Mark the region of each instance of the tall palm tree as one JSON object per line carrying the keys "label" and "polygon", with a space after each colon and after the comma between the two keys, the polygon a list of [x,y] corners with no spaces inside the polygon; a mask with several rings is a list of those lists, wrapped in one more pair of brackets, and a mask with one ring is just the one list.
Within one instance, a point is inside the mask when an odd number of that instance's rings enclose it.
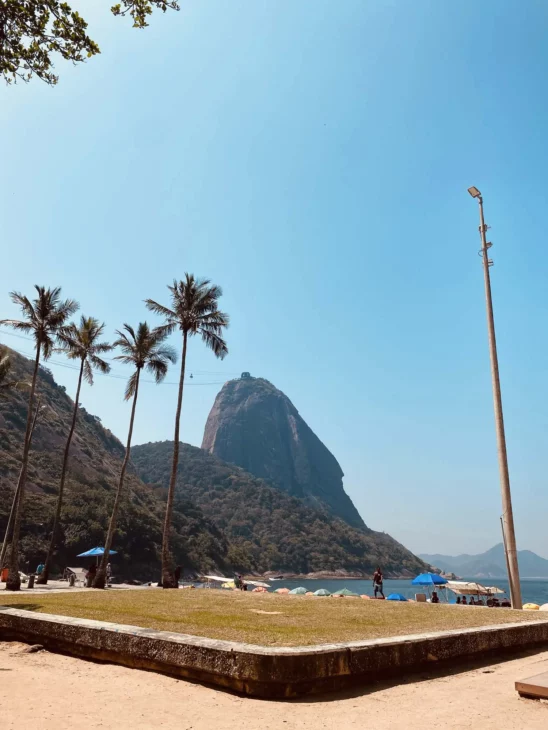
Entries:
{"label": "tall palm tree", "polygon": [[51,537],[43,571],[37,580],[37,584],[47,584],[53,555],[55,548],[64,494],[64,488],[69,458],[70,448],[77,420],[80,392],[83,378],[88,384],[93,385],[93,368],[106,375],[110,370],[110,366],[99,356],[113,349],[111,345],[105,342],[99,342],[106,326],[93,317],[86,317],[82,315],[79,326],[73,323],[60,330],[57,337],[60,344],[60,349],[70,359],[80,361],[79,375],[71,423],[64,451],[59,489]]}
{"label": "tall palm tree", "polygon": [[61,287],[49,288],[35,286],[38,295],[32,302],[25,296],[17,292],[12,292],[10,296],[13,302],[21,308],[24,320],[0,320],[0,325],[6,325],[22,332],[31,334],[34,338],[36,352],[32,379],[29,394],[27,420],[23,450],[22,463],[18,486],[19,492],[15,513],[9,565],[9,572],[6,586],[7,590],[20,590],[19,561],[19,539],[22,515],[24,504],[25,487],[28,465],[33,417],[33,408],[40,358],[47,360],[53,352],[55,339],[59,331],[78,308],[78,303],[72,299],[61,300]]}
{"label": "tall palm tree", "polygon": [[[4,538],[0,552],[0,568],[1,570],[4,566],[5,557],[7,552],[8,543],[12,533],[17,504],[19,499],[22,477],[24,472],[21,469],[17,485],[12,502],[7,524],[4,534]],[[39,412],[45,406],[40,407],[40,397],[38,397],[30,432],[30,442],[32,438],[36,424]]]}
{"label": "tall palm tree", "polygon": [[131,444],[141,371],[145,369],[154,376],[156,383],[160,383],[165,378],[168,368],[168,362],[176,363],[176,352],[170,347],[163,344],[168,334],[160,329],[150,330],[149,325],[145,322],[138,324],[137,333],[127,324],[123,324],[125,332],[117,331],[118,338],[112,346],[120,348],[123,354],[117,355],[115,359],[136,368],[128,381],[125,393],[125,400],[133,399],[125,454],[120,473],[118,485],[105,542],[103,556],[93,584],[94,588],[104,588],[106,580],[106,571],[115,530],[119,508],[123,491],[124,480],[131,449]]}
{"label": "tall palm tree", "polygon": [[146,304],[149,309],[165,318],[165,324],[159,328],[168,335],[177,329],[181,330],[183,338],[181,366],[175,424],[173,455],[162,542],[162,587],[167,588],[177,588],[169,542],[172,519],[173,505],[179,457],[179,436],[184,384],[188,338],[199,334],[204,342],[220,360],[228,354],[228,349],[222,333],[229,324],[229,316],[218,309],[218,301],[223,293],[221,287],[213,285],[206,279],[195,279],[194,275],[185,273],[185,279],[168,286],[171,296],[171,309],[162,305],[151,299],[146,299]]}

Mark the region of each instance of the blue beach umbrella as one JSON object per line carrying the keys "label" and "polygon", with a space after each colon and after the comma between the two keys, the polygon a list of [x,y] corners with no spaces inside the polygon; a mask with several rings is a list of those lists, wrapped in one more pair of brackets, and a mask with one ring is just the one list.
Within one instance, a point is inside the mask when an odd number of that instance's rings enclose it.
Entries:
{"label": "blue beach umbrella", "polygon": [[439,575],[431,573],[424,573],[419,575],[412,581],[412,585],[428,586],[439,585],[443,585],[448,582],[446,579]]}
{"label": "blue beach umbrella", "polygon": [[[102,556],[104,553],[104,548],[100,547],[96,547],[78,555],[77,557],[89,557]],[[116,551],[110,550],[109,553],[111,555],[116,554]]]}
{"label": "blue beach umbrella", "polygon": [[391,601],[395,601],[406,602],[408,599],[406,597],[399,593],[391,593],[387,598],[387,600]]}

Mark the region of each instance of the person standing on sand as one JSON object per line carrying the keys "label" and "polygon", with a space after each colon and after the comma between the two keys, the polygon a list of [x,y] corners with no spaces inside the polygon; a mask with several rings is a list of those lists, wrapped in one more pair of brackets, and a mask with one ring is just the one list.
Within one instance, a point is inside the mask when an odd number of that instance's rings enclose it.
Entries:
{"label": "person standing on sand", "polygon": [[378,591],[384,600],[385,597],[383,591],[383,575],[380,567],[378,567],[373,576],[374,598],[377,598],[377,593]]}
{"label": "person standing on sand", "polygon": [[176,587],[179,588],[179,583],[181,575],[181,566],[177,566],[175,570],[174,575],[176,583]]}
{"label": "person standing on sand", "polygon": [[106,582],[107,586],[111,583],[112,571],[111,565],[110,561],[107,565],[106,570]]}

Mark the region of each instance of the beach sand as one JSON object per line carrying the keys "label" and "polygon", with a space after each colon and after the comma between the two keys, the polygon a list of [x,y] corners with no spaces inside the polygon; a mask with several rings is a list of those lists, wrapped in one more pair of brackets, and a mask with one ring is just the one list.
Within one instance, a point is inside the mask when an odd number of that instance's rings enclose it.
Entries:
{"label": "beach sand", "polygon": [[90,662],[47,652],[26,653],[24,643],[0,642],[0,724],[3,730],[80,730],[94,728],[105,730],[138,730],[159,727],[169,730],[239,730],[243,727],[274,729],[337,729],[372,727],[394,730],[418,726],[433,728],[461,728],[480,727],[484,730],[545,730],[548,726],[548,703],[519,698],[514,689],[514,681],[548,670],[548,651],[443,676],[427,673],[415,676],[405,684],[381,684],[338,694],[282,702],[251,699],[149,672]]}

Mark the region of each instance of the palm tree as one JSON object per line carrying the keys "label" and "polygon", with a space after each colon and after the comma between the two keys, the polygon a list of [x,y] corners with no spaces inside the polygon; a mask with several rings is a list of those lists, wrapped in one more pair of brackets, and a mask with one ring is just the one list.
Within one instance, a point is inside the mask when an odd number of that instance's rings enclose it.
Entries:
{"label": "palm tree", "polygon": [[[0,553],[0,571],[4,566],[5,556],[7,551],[8,543],[13,529],[13,525],[15,517],[16,509],[19,497],[21,485],[21,480],[23,473],[21,469],[18,482],[13,498],[8,520]],[[45,406],[40,407],[40,397],[38,397],[30,432],[30,440],[32,443],[32,438],[39,413]]]}
{"label": "palm tree", "polygon": [[0,320],[0,325],[6,325],[25,333],[30,333],[34,338],[36,352],[32,379],[29,394],[27,420],[23,450],[21,471],[18,486],[19,494],[15,511],[9,566],[9,572],[6,586],[7,590],[20,590],[19,561],[19,538],[24,502],[25,487],[28,465],[33,417],[33,407],[39,366],[41,355],[46,361],[53,352],[55,336],[79,307],[74,300],[60,300],[61,291],[60,287],[50,288],[35,286],[38,295],[32,302],[25,296],[17,292],[12,292],[10,296],[13,302],[21,308],[24,320]]}
{"label": "palm tree", "polygon": [[137,333],[128,324],[124,324],[125,332],[117,331],[118,338],[114,343],[113,347],[119,347],[123,354],[114,358],[136,369],[128,381],[125,393],[125,400],[133,399],[125,454],[120,473],[117,490],[105,542],[103,556],[93,584],[94,588],[104,588],[106,580],[106,571],[116,526],[117,517],[122,495],[126,470],[130,455],[132,437],[138,394],[140,375],[142,370],[146,368],[154,377],[157,384],[164,379],[168,369],[168,362],[176,363],[176,353],[170,346],[162,345],[169,333],[158,329],[150,330],[149,325],[145,322],[138,324]]}
{"label": "palm tree", "polygon": [[86,317],[82,315],[79,326],[73,323],[59,331],[58,336],[61,351],[70,359],[80,361],[80,368],[71,424],[64,451],[59,489],[50,543],[43,570],[36,584],[47,584],[57,536],[64,493],[64,488],[68,464],[70,448],[77,420],[80,392],[83,378],[88,384],[93,385],[93,368],[106,375],[110,370],[110,366],[99,356],[113,349],[111,345],[105,342],[99,342],[105,327],[104,323],[100,324],[98,320],[92,317]]}
{"label": "palm tree", "polygon": [[165,318],[165,324],[160,327],[161,331],[170,334],[178,328],[183,334],[182,356],[175,423],[173,457],[167,501],[162,544],[162,587],[167,588],[177,588],[169,542],[179,455],[179,436],[184,384],[188,338],[195,335],[200,335],[203,341],[221,360],[229,352],[222,331],[229,326],[229,316],[218,309],[218,301],[222,294],[222,289],[218,286],[212,285],[208,279],[195,279],[194,275],[185,273],[185,279],[168,286],[171,296],[171,309],[162,305],[151,299],[146,299],[146,304],[149,309]]}

